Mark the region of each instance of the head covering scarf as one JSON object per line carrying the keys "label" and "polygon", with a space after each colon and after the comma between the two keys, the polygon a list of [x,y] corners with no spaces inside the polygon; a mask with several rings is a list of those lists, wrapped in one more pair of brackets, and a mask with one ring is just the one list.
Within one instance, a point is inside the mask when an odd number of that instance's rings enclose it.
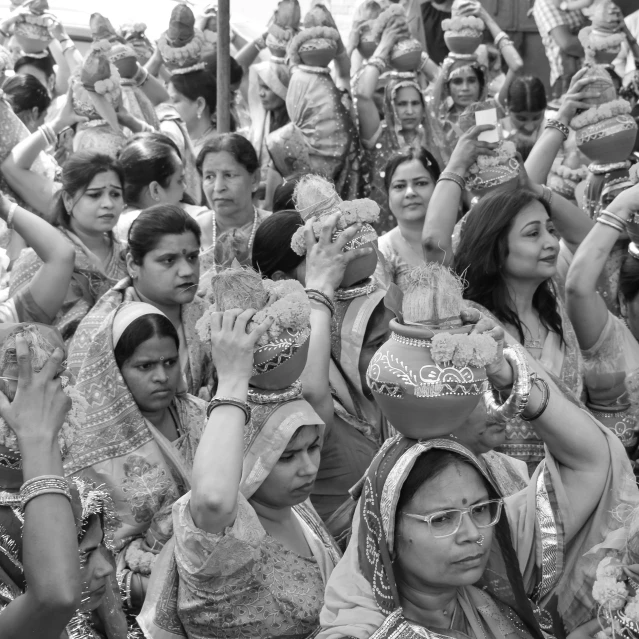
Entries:
{"label": "head covering scarf", "polygon": [[[490,476],[476,457],[458,443],[445,439],[417,442],[400,437],[390,440],[378,454],[367,472],[360,502],[359,559],[362,572],[372,585],[377,605],[386,616],[393,615],[391,624],[394,629],[409,625],[401,618],[401,606],[394,574],[392,558],[394,547],[396,510],[403,485],[418,458],[423,454],[433,449],[446,450],[468,461],[483,478],[489,488],[489,497],[493,499],[501,497]],[[543,637],[526,594],[517,558],[510,537],[510,527],[504,511],[496,527],[490,559],[485,572],[490,578],[484,578],[478,585],[497,601],[502,612],[514,611],[526,627],[520,629],[513,623],[519,637]],[[392,631],[388,627],[378,635],[391,637]]]}
{"label": "head covering scarf", "polygon": [[171,443],[142,415],[116,363],[114,353],[114,332],[121,334],[132,321],[146,314],[164,315],[151,305],[129,302],[119,306],[107,316],[95,335],[78,374],[76,387],[88,403],[84,427],[75,436],[65,461],[66,475],[77,475],[105,486],[112,496],[121,522],[115,534],[115,547],[119,552],[134,538],[144,538],[150,552],[157,553],[172,534],[171,508],[176,499],[190,489],[190,476],[192,461],[205,420],[205,403],[189,395],[176,395],[173,405],[174,415],[184,433],[177,441]]}
{"label": "head covering scarf", "polygon": [[[262,403],[254,401],[257,396],[252,394],[248,400],[252,410],[251,422],[244,429],[244,459],[240,487],[241,499],[249,499],[270,474],[295,432],[304,425],[318,425],[322,436],[324,431],[324,425],[321,419],[302,397],[300,391],[287,401]],[[186,639],[186,634],[178,617],[178,593],[179,581],[175,556],[175,537],[165,548],[156,563],[144,606],[138,620],[147,637],[154,639]],[[326,582],[330,571],[339,559],[340,552],[308,500],[294,507],[295,513],[312,532],[322,551],[313,555],[324,554],[325,565],[318,561],[319,567]]]}

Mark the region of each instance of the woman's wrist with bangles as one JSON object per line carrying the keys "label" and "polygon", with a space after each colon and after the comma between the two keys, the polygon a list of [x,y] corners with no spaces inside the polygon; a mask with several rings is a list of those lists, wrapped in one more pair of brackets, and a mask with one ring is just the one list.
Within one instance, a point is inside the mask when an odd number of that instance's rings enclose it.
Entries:
{"label": "woman's wrist with bangles", "polygon": [[327,309],[332,317],[335,315],[335,306],[333,301],[334,291],[330,291],[330,294],[327,294],[330,287],[315,288],[311,286],[307,286],[305,290],[310,301],[321,305]]}
{"label": "woman's wrist with bangles", "polygon": [[596,223],[612,228],[622,234],[626,229],[627,218],[607,209],[603,209],[600,213],[596,221]]}
{"label": "woman's wrist with bangles", "polygon": [[440,175],[436,183],[451,181],[459,186],[461,191],[464,191],[466,186],[466,181],[462,174],[448,170],[444,170]]}
{"label": "woman's wrist with bangles", "polygon": [[[533,421],[540,418],[545,411],[548,405],[550,397],[550,388],[547,382],[535,374],[532,377],[532,384],[529,398],[526,406],[520,416],[523,421]],[[538,389],[540,396],[536,397],[533,393],[534,388]]]}

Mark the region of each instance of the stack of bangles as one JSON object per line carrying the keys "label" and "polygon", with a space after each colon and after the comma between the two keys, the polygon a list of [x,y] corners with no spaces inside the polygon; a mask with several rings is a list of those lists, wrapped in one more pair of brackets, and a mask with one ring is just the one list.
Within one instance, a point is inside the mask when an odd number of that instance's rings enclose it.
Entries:
{"label": "stack of bangles", "polygon": [[125,569],[118,573],[117,574],[117,581],[122,601],[123,601],[128,609],[133,609],[131,594],[132,586],[132,581],[134,574],[130,569]]}
{"label": "stack of bangles", "polygon": [[547,119],[545,127],[546,129],[553,128],[559,131],[563,134],[565,140],[567,140],[570,134],[570,130],[568,126],[561,122],[555,119]]}
{"label": "stack of bangles", "polygon": [[366,64],[376,68],[381,75],[384,72],[387,66],[387,63],[379,57],[371,57]]}
{"label": "stack of bangles", "polygon": [[494,45],[498,48],[500,52],[507,46],[513,46],[513,42],[506,33],[502,31],[502,32],[497,35],[494,41]]}
{"label": "stack of bangles", "polygon": [[502,402],[501,390],[491,387],[483,394],[488,414],[495,422],[504,424],[520,417],[527,406],[532,386],[532,381],[528,368],[525,354],[520,346],[514,345],[504,349],[503,356],[513,370],[514,378],[511,391],[508,398]]}
{"label": "stack of bangles", "polygon": [[614,229],[620,233],[624,232],[626,228],[626,222],[623,218],[618,215],[607,210],[602,210],[597,219],[597,223],[602,224]]}
{"label": "stack of bangles", "polygon": [[548,406],[550,395],[550,389],[548,384],[544,379],[539,377],[534,372],[531,376],[532,385],[539,388],[542,395],[542,399],[538,408],[532,415],[528,416],[521,415],[521,419],[528,422],[533,421],[542,416]]}
{"label": "stack of bangles", "polygon": [[324,293],[316,289],[306,289],[306,293],[309,299],[324,305],[329,311],[332,318],[335,313],[335,306],[332,300]]}
{"label": "stack of bangles", "polygon": [[71,501],[72,497],[67,479],[61,476],[53,475],[44,475],[30,479],[23,483],[20,490],[20,497],[21,507],[23,512],[28,502],[37,497],[49,494],[57,494],[62,495]]}
{"label": "stack of bangles", "polygon": [[51,146],[55,145],[57,141],[57,137],[53,129],[50,124],[44,123],[38,129],[44,138],[47,144],[47,146]]}
{"label": "stack of bangles", "polygon": [[466,183],[465,179],[461,176],[453,172],[449,171],[443,171],[436,182],[449,181],[453,182],[459,186],[462,191],[464,191],[466,187]]}

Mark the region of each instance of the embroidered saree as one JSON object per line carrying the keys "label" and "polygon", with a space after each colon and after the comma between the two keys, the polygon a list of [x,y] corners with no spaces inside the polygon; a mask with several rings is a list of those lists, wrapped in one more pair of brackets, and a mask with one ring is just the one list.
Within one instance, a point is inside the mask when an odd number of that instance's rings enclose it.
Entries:
{"label": "embroidered saree", "polygon": [[[95,484],[103,486],[112,496],[120,523],[114,535],[119,572],[126,567],[143,574],[149,572],[131,563],[138,551],[157,554],[173,533],[171,510],[173,503],[190,489],[190,476],[193,458],[206,419],[204,402],[187,394],[176,396],[170,410],[181,435],[172,443],[144,418],[126,384],[115,361],[113,341],[113,321],[122,305],[118,305],[105,319],[96,331],[77,376],[76,387],[88,404],[84,426],[74,434],[65,462],[65,474],[86,478]],[[127,549],[133,542],[136,553]]]}
{"label": "embroidered saree", "polygon": [[[212,368],[210,358],[195,329],[195,325],[204,312],[207,304],[196,296],[192,302],[182,306],[182,326],[178,333],[180,340],[180,358],[187,392],[197,396],[201,388],[207,387],[211,380]],[[92,345],[94,337],[108,316],[123,302],[141,301],[129,277],[125,277],[109,289],[82,320],[69,346],[68,367],[74,374],[78,374]]]}
{"label": "embroidered saree", "polygon": [[[417,442],[399,437],[387,441],[369,468],[354,525],[354,533],[346,553],[329,579],[321,619],[320,639],[335,639],[343,637],[368,638],[460,637],[501,639],[543,637],[541,629],[561,637],[591,618],[594,607],[592,588],[600,556],[583,554],[622,525],[613,514],[615,509],[635,507],[639,497],[623,448],[613,435],[602,427],[609,448],[601,453],[610,455],[610,470],[600,503],[579,532],[571,539],[565,538],[563,525],[571,517],[572,507],[565,492],[558,463],[549,454],[537,470],[528,487],[504,499],[504,510],[496,526],[488,565],[480,581],[472,586],[458,589],[458,603],[465,619],[452,630],[418,627],[404,620],[391,559],[393,548],[396,509],[403,484],[418,457],[433,448],[448,450],[472,463],[488,484],[491,499],[499,497],[499,489],[476,457],[458,443],[444,439]],[[585,411],[583,419],[592,419]]]}
{"label": "embroidered saree", "polygon": [[308,403],[299,396],[285,403],[251,404],[253,414],[244,434],[244,460],[235,522],[222,533],[214,534],[198,529],[191,518],[188,494],[178,501],[173,510],[175,537],[159,557],[163,570],[154,573],[143,610],[137,620],[149,639],[203,639],[207,637],[232,638],[311,637],[317,631],[325,584],[339,557],[339,551],[308,500],[293,509],[312,552],[312,557],[303,557],[289,550],[266,532],[248,500],[268,476],[293,435],[303,424],[324,425]]}
{"label": "embroidered saree", "polygon": [[336,191],[345,200],[357,198],[359,187],[359,143],[350,106],[343,103],[344,97],[335,85],[328,68],[299,65],[292,68],[286,99],[286,106],[291,122],[267,135],[267,147],[275,168],[285,180],[306,173],[315,173],[335,182]]}
{"label": "embroidered saree", "polygon": [[[67,237],[74,247],[76,256],[74,269],[66,298],[53,323],[60,331],[66,343],[70,341],[80,323],[103,295],[121,278],[126,275],[126,267],[121,255],[122,246],[115,239],[112,244],[111,254],[107,264],[103,264],[83,243],[74,233],[65,229],[59,229],[61,233]],[[11,273],[10,286],[10,293],[12,297],[27,287],[43,263],[32,249],[25,249],[16,261]]]}

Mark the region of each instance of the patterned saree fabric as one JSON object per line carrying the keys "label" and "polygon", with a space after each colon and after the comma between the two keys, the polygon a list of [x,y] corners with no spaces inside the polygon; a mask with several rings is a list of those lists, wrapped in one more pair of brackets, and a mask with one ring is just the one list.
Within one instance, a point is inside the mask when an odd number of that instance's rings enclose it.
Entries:
{"label": "patterned saree fabric", "polygon": [[[73,244],[76,253],[74,269],[67,295],[61,309],[55,319],[54,324],[60,331],[67,344],[73,336],[80,323],[103,295],[120,279],[126,275],[125,264],[121,257],[122,246],[114,239],[112,243],[111,255],[107,264],[103,265],[100,261],[83,243],[75,234],[68,230],[59,229]],[[32,249],[26,249],[20,256],[16,262],[11,273],[10,296],[14,296],[27,287],[43,263]]]}
{"label": "patterned saree fabric", "polygon": [[88,403],[86,421],[74,438],[65,461],[66,475],[78,475],[104,487],[112,496],[121,523],[115,533],[115,547],[119,553],[118,566],[120,570],[127,565],[126,553],[121,552],[134,540],[146,551],[157,554],[173,533],[171,510],[173,503],[190,489],[190,476],[193,458],[206,419],[204,402],[187,394],[176,396],[170,410],[182,434],[171,443],[141,413],[121,374],[114,357],[113,326],[115,317],[124,304],[109,313],[95,334],[78,374],[76,387]]}
{"label": "patterned saree fabric", "polygon": [[312,553],[310,557],[301,556],[289,550],[265,531],[249,499],[269,475],[294,433],[303,425],[318,425],[321,433],[324,425],[307,402],[299,397],[285,403],[252,404],[253,417],[244,434],[244,458],[236,521],[221,534],[208,533],[196,527],[189,511],[189,494],[180,499],[173,509],[175,537],[159,557],[164,571],[154,573],[144,607],[138,621],[148,637],[155,639],[222,637],[226,638],[255,637],[310,637],[317,631],[325,584],[339,557],[339,551],[308,500],[293,508],[294,514],[302,529]]}

